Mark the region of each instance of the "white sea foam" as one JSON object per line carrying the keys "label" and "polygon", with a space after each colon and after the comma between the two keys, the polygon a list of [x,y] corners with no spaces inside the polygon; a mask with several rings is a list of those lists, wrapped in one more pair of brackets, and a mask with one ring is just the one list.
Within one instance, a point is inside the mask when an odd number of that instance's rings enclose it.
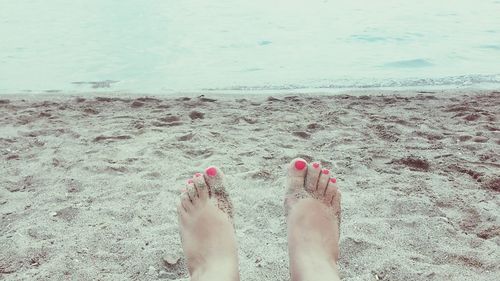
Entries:
{"label": "white sea foam", "polygon": [[212,1],[180,0],[121,1],[91,0],[22,0],[14,1],[0,0],[0,93],[45,92],[119,91],[153,93],[210,90],[239,90],[322,89],[447,86],[454,87],[488,85],[499,88],[500,82],[500,0],[411,1],[395,0],[310,1],[259,0],[249,1],[227,0]]}

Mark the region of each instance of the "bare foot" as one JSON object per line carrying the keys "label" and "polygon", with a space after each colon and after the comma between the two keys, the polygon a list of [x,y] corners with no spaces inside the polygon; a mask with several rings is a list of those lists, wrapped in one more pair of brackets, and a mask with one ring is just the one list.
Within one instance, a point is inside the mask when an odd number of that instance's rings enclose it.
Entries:
{"label": "bare foot", "polygon": [[184,253],[187,258],[188,267],[192,280],[210,281],[208,280],[229,281],[239,280],[237,248],[232,219],[232,205],[223,186],[223,174],[217,167],[208,167],[203,174],[197,173],[188,182],[187,190],[183,193],[178,209],[178,213],[182,245]]}
{"label": "bare foot", "polygon": [[341,195],[336,183],[336,179],[332,177],[330,171],[322,168],[320,164],[316,162],[309,164],[303,159],[297,158],[290,163],[288,170],[287,187],[288,191],[284,201],[287,212],[288,238],[290,261],[290,269],[292,280],[339,280],[337,265],[339,254],[339,230],[341,209],[340,204]]}

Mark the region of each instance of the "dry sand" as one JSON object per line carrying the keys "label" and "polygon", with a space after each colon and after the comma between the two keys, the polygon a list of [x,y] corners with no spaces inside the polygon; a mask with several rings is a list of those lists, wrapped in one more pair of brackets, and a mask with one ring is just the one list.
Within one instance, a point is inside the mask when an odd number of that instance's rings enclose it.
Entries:
{"label": "dry sand", "polygon": [[156,98],[78,97],[2,97],[0,101],[0,280],[184,280],[187,275],[180,245],[175,208],[181,188],[188,177],[210,165],[220,166],[227,176],[228,188],[236,207],[235,222],[238,241],[242,280],[289,280],[284,212],[282,205],[286,164],[294,157],[320,161],[337,175],[343,194],[343,221],[341,237],[341,274],[344,280],[499,280],[500,207],[500,92],[477,92],[438,92],[415,93],[375,92],[330,95],[261,96],[241,98],[232,96]]}

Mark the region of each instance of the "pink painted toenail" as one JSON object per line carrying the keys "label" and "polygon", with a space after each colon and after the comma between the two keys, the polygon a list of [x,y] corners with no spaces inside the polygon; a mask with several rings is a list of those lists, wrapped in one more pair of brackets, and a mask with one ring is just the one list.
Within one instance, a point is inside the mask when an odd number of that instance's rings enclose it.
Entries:
{"label": "pink painted toenail", "polygon": [[320,164],[318,163],[313,163],[313,167],[316,169],[319,168]]}
{"label": "pink painted toenail", "polygon": [[326,175],[329,174],[329,170],[325,169],[324,170],[323,168],[322,173]]}
{"label": "pink painted toenail", "polygon": [[188,179],[187,182],[188,184],[192,184],[193,182],[193,180],[192,179]]}
{"label": "pink painted toenail", "polygon": [[213,177],[217,175],[217,171],[215,167],[210,167],[205,170],[205,171],[208,176]]}
{"label": "pink painted toenail", "polygon": [[195,177],[199,177],[203,175],[201,173],[197,173],[196,172]]}
{"label": "pink painted toenail", "polygon": [[302,170],[306,167],[306,163],[305,162],[301,160],[297,160],[295,163],[295,168],[298,170]]}
{"label": "pink painted toenail", "polygon": [[330,182],[335,183],[337,182],[336,178],[332,178],[331,177]]}

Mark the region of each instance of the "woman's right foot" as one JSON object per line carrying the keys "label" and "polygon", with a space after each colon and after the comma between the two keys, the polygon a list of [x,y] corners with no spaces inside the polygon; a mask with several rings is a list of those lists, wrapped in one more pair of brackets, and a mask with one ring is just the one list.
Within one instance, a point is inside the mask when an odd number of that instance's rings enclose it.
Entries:
{"label": "woman's right foot", "polygon": [[196,281],[239,281],[237,245],[232,220],[232,205],[224,187],[222,171],[215,167],[208,167],[203,174],[197,173],[188,182],[186,191],[182,195],[181,201],[178,206],[178,211],[181,239],[184,252],[186,257],[191,280]]}
{"label": "woman's right foot", "polygon": [[297,158],[292,161],[288,168],[287,187],[288,191],[285,197],[285,205],[287,212],[288,238],[291,277],[293,281],[306,280],[339,280],[337,265],[339,254],[339,233],[341,209],[340,205],[341,195],[336,183],[336,179],[332,177],[330,171],[322,168],[320,164],[316,162],[309,164],[303,159]]}

